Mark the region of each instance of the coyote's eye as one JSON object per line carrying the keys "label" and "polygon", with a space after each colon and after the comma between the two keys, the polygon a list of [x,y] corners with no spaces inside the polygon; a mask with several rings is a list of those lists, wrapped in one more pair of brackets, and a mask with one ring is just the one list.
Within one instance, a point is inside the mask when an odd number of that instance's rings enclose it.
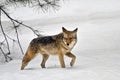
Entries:
{"label": "coyote's eye", "polygon": [[68,39],[64,37],[63,39],[66,40]]}
{"label": "coyote's eye", "polygon": [[66,37],[62,38],[65,40],[69,40],[67,39],[71,40],[74,38],[64,38]]}

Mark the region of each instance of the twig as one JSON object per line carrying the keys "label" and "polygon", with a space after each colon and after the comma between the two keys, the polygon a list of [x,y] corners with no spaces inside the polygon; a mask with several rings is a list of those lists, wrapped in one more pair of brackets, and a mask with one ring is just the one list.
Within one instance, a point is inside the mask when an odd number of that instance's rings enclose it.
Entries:
{"label": "twig", "polygon": [[23,55],[24,53],[22,47],[20,43],[19,37],[17,29],[18,26],[19,28],[20,24],[16,26],[13,20],[10,21],[13,23],[15,30],[16,33],[19,46],[22,53]]}
{"label": "twig", "polygon": [[5,62],[8,62],[7,57],[1,47],[0,48],[0,49],[3,54],[5,58]]}
{"label": "twig", "polygon": [[12,38],[6,34],[4,35],[8,36],[6,37],[13,41],[14,41],[16,40]]}
{"label": "twig", "polygon": [[5,54],[5,53],[1,47],[0,48],[0,49],[5,58],[5,62],[8,62],[8,57],[10,61],[11,60],[13,59],[7,55],[9,54]]}
{"label": "twig", "polygon": [[2,8],[0,6],[0,26],[3,34],[6,41],[9,53],[7,54],[10,54],[10,49],[8,41],[4,31],[2,26],[1,19],[1,10]]}

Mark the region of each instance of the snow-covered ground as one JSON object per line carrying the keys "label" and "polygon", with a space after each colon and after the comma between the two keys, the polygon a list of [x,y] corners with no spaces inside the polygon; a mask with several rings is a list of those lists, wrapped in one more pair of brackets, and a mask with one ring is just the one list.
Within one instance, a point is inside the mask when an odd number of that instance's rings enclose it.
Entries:
{"label": "snow-covered ground", "polygon": [[[47,18],[40,20],[42,19],[29,20],[25,21],[25,23],[40,31],[42,31],[41,34],[46,35],[52,35],[57,34],[62,31],[61,28],[63,26],[69,30],[72,30],[78,27],[78,42],[76,46],[74,48],[72,52],[76,55],[77,59],[75,65],[72,67],[69,66],[70,59],[66,57],[65,58],[66,68],[64,69],[60,68],[60,66],[59,61],[57,56],[50,56],[46,64],[47,69],[43,69],[40,67],[41,57],[42,56],[38,56],[33,60],[29,63],[25,70],[21,71],[20,69],[21,65],[21,59],[16,59],[8,63],[0,65],[0,80],[52,80],[102,80],[119,80],[120,78],[120,26],[120,5],[119,0],[91,0],[78,0],[79,3],[75,2],[72,4],[78,4],[80,3],[82,5],[77,5],[72,8],[72,10],[77,9],[78,11],[74,10],[79,13],[72,13],[69,15],[65,15],[65,14],[69,14],[65,11],[66,13],[63,15],[61,14],[65,12],[61,12],[59,16],[56,16]],[[25,34],[21,34],[21,43],[24,48],[24,52],[25,52],[30,41],[31,40],[35,37],[30,31],[26,30]],[[14,55],[16,52],[16,54],[20,53],[21,54],[19,51],[14,51]],[[23,30],[21,33],[24,32]]]}

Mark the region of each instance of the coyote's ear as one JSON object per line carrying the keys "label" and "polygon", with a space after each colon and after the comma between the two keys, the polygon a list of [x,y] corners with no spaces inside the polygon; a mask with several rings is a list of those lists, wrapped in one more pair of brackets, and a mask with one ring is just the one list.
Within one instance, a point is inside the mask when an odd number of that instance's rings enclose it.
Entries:
{"label": "coyote's ear", "polygon": [[77,28],[72,32],[77,32],[78,28]]}
{"label": "coyote's ear", "polygon": [[65,32],[67,32],[67,30],[63,27],[62,26],[62,31]]}

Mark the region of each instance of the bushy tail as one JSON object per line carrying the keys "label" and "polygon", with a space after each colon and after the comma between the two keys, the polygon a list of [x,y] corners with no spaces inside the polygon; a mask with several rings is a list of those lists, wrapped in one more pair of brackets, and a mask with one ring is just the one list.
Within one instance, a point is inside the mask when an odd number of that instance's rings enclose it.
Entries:
{"label": "bushy tail", "polygon": [[23,57],[21,69],[22,71],[28,63],[35,57],[35,51],[31,50],[33,49],[29,47],[24,57]]}
{"label": "bushy tail", "polygon": [[28,54],[28,50],[23,58],[22,63],[21,70],[23,70],[28,63],[29,61]]}

